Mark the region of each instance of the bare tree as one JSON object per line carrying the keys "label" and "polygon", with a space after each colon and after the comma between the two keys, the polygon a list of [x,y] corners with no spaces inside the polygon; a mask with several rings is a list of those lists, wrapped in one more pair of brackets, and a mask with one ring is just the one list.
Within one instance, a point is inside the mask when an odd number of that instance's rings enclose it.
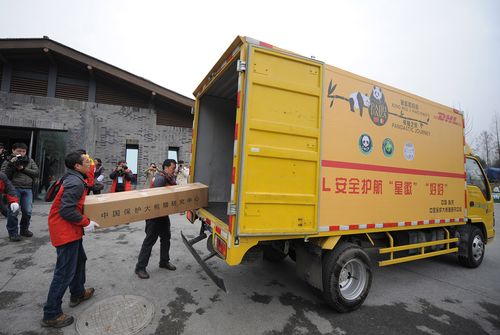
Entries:
{"label": "bare tree", "polygon": [[491,158],[492,143],[493,135],[492,135],[487,131],[482,131],[479,136],[478,139],[478,144],[481,151],[483,151],[483,157],[485,160],[487,165],[491,167],[491,161],[490,156]]}
{"label": "bare tree", "polygon": [[470,113],[468,113],[464,111],[461,112],[463,112],[464,120],[464,134],[467,138],[467,136],[472,134],[473,126],[473,119]]}
{"label": "bare tree", "polygon": [[493,127],[493,131],[495,143],[496,155],[496,161],[499,160],[500,160],[500,140],[499,117],[497,113],[494,114],[494,115],[492,127]]}

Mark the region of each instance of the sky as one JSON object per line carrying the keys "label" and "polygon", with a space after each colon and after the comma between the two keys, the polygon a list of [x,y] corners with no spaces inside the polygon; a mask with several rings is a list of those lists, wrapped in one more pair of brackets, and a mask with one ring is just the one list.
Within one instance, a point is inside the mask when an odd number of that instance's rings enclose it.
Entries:
{"label": "sky", "polygon": [[329,1],[303,0],[247,1],[205,0],[159,1],[98,0],[74,1],[60,0],[0,0],[0,38],[49,37],[54,40],[191,98],[194,90],[234,39],[239,35],[251,37],[306,56],[312,56],[323,62],[466,112],[470,142],[483,130],[490,130],[494,113],[500,113],[500,0],[373,0]]}

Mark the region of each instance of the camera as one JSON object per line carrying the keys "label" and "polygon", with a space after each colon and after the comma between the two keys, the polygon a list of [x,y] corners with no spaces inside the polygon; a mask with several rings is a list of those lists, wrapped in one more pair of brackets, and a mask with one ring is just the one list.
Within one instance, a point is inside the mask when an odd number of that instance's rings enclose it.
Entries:
{"label": "camera", "polygon": [[29,164],[30,160],[31,159],[27,156],[17,155],[14,157],[16,158],[14,162],[12,163],[16,166],[25,166]]}
{"label": "camera", "polygon": [[118,165],[116,168],[116,172],[120,175],[121,175],[125,174],[128,167],[127,166],[123,164],[124,165]]}

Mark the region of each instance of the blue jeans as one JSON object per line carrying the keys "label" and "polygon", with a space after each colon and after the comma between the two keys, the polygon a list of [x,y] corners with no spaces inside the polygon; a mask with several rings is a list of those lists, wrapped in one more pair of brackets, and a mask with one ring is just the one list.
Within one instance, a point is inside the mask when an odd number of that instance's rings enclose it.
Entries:
{"label": "blue jeans", "polygon": [[53,278],[50,287],[46,303],[44,307],[44,320],[51,320],[56,318],[62,314],[62,299],[69,286],[71,296],[76,297],[82,296],[85,290],[84,286],[86,279],[85,270],[85,266],[87,258],[82,243],[82,239],[57,247],[57,260]]}
{"label": "blue jeans", "polygon": [[22,188],[16,188],[16,193],[18,198],[20,202],[20,206],[22,215],[19,225],[18,222],[18,217],[14,215],[11,211],[9,206],[8,212],[7,223],[7,228],[9,236],[18,235],[19,233],[19,226],[20,224],[20,230],[23,231],[28,230],[30,223],[31,216],[32,212],[32,208],[33,196],[32,189]]}

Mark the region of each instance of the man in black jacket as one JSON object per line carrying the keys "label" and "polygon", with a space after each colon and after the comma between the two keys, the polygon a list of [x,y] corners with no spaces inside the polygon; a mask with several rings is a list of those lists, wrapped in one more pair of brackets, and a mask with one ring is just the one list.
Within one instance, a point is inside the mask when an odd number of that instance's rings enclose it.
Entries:
{"label": "man in black jacket", "polygon": [[1,171],[5,173],[16,189],[17,196],[20,202],[22,216],[19,224],[17,216],[11,211],[8,212],[7,227],[9,235],[9,239],[14,242],[21,241],[21,236],[28,237],[34,236],[29,229],[32,210],[33,194],[32,189],[34,180],[38,177],[39,171],[37,166],[33,159],[26,156],[28,147],[23,143],[14,143],[12,147],[12,155],[2,164]]}
{"label": "man in black jacket", "polygon": [[[3,216],[8,217],[7,201],[5,197],[1,194],[0,195],[0,212]],[[8,155],[3,143],[0,143],[0,170],[3,163],[7,158]]]}
{"label": "man in black jacket", "polygon": [[[135,271],[139,278],[144,279],[148,279],[150,276],[146,270],[151,254],[152,248],[160,236],[160,260],[159,267],[173,271],[177,269],[170,261],[169,253],[171,233],[169,215],[147,220],[145,229],[146,235],[141,248],[136,266]],[[176,161],[172,159],[166,159],[162,165],[163,171],[159,172],[155,177],[153,187],[162,187],[176,185],[175,177]]]}

